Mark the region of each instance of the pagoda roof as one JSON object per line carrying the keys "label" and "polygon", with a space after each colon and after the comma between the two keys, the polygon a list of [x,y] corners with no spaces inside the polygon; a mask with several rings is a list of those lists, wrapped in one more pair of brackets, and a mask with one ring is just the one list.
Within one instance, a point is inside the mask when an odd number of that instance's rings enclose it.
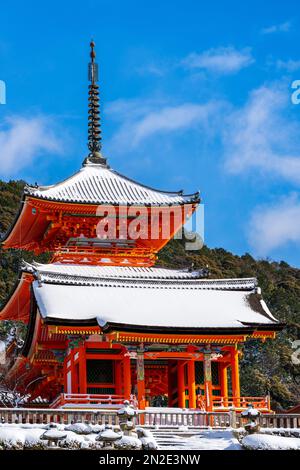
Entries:
{"label": "pagoda roof", "polygon": [[33,197],[49,201],[73,203],[97,204],[132,205],[175,205],[199,202],[199,192],[189,195],[184,195],[182,191],[173,192],[165,191],[161,191],[139,183],[122,175],[104,165],[89,163],[83,166],[81,170],[65,180],[57,184],[50,186],[25,186],[24,193]]}
{"label": "pagoda roof", "polygon": [[[40,313],[45,322],[51,324],[70,324],[74,325],[87,324],[98,324],[105,332],[113,329],[126,330],[143,329],[161,331],[165,329],[172,331],[242,331],[246,333],[255,329],[274,330],[279,329],[283,326],[274,318],[262,298],[255,278],[237,279],[206,279],[198,272],[193,272],[155,268],[108,267],[88,266],[42,265],[30,265],[34,275],[33,292]],[[27,264],[27,270],[31,268]]]}
{"label": "pagoda roof", "polygon": [[[160,191],[138,183],[101,164],[87,163],[74,175],[62,182],[51,186],[25,186],[19,210],[13,223],[9,229],[3,236],[1,240],[5,249],[12,248],[20,248],[33,251],[37,254],[47,251],[55,250],[56,243],[64,245],[68,240],[69,236],[57,220],[49,220],[49,212],[55,218],[56,211],[63,211],[64,216],[69,217],[73,214],[84,217],[89,216],[97,217],[98,206],[148,207],[159,208],[173,208],[179,211],[187,205],[193,212],[200,201],[199,192],[185,196],[182,191],[174,192]],[[150,249],[154,245],[157,252],[168,240],[148,240],[145,247]],[[180,217],[188,217],[187,213],[180,212]],[[144,243],[139,240],[136,242],[144,247]],[[77,218],[74,224],[78,223]]]}
{"label": "pagoda roof", "polygon": [[[188,280],[193,281],[202,279],[205,275],[206,270],[172,269],[156,267],[112,266],[56,263],[44,264],[35,262],[29,263],[23,261],[21,271],[35,275],[36,278],[42,282],[62,284],[69,285],[69,284],[84,285],[97,285],[103,280],[119,280],[138,281],[140,282],[153,280],[159,283],[168,282],[172,282],[178,280]],[[232,286],[244,288],[248,287],[253,288],[254,279],[250,278],[241,280],[232,280],[230,285]]]}

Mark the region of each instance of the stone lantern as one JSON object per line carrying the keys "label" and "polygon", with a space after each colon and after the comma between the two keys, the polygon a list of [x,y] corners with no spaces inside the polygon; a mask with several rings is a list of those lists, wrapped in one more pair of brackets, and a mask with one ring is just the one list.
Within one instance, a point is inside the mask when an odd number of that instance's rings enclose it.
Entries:
{"label": "stone lantern", "polygon": [[122,432],[123,430],[124,435],[130,436],[135,430],[135,425],[134,420],[138,415],[138,413],[136,409],[131,405],[130,404],[128,400],[124,400],[124,406],[118,410],[118,416],[120,420],[120,425]]}
{"label": "stone lantern", "polygon": [[52,423],[51,423],[48,429],[41,435],[40,439],[42,440],[46,440],[49,448],[56,449],[58,446],[59,441],[65,439],[67,436],[67,434],[63,432],[58,430],[56,424]]}
{"label": "stone lantern", "polygon": [[248,419],[247,423],[244,426],[245,430],[250,434],[256,433],[259,432],[260,428],[259,424],[258,419],[260,415],[261,414],[259,410],[255,409],[253,405],[249,404],[247,409],[241,413],[242,418],[244,418]]}
{"label": "stone lantern", "polygon": [[117,433],[113,431],[112,426],[108,425],[107,425],[104,431],[100,432],[98,436],[97,435],[96,440],[102,442],[103,444],[103,448],[108,450],[109,449],[113,449],[114,447],[114,443],[122,437],[121,434]]}

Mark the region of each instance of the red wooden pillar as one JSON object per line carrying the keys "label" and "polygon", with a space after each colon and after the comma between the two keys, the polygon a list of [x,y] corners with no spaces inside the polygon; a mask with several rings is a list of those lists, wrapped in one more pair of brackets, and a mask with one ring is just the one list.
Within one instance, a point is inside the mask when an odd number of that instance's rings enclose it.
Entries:
{"label": "red wooden pillar", "polygon": [[185,408],[185,383],[184,370],[186,362],[187,361],[178,360],[177,362],[177,366],[178,392],[178,407],[183,408]]}
{"label": "red wooden pillar", "polygon": [[231,351],[231,360],[232,382],[232,392],[234,404],[236,406],[240,406],[240,385],[239,370],[238,355],[238,351],[237,349],[233,347]]}
{"label": "red wooden pillar", "polygon": [[139,407],[139,409],[145,409],[145,380],[144,359],[144,351],[142,347],[140,347],[137,352],[137,396]]}
{"label": "red wooden pillar", "polygon": [[86,358],[86,352],[85,345],[84,343],[79,346],[79,393],[86,394],[87,392],[87,379]]}
{"label": "red wooden pillar", "polygon": [[70,356],[71,366],[71,379],[72,389],[72,393],[78,393],[78,384],[76,375],[75,364],[75,349],[72,349],[71,352]]}
{"label": "red wooden pillar", "polygon": [[114,363],[114,378],[115,390],[115,394],[119,395],[122,394],[121,385],[121,361],[119,360],[115,360]]}
{"label": "red wooden pillar", "polygon": [[123,391],[124,397],[126,400],[130,400],[131,390],[131,374],[130,357],[128,356],[124,356],[123,359]]}
{"label": "red wooden pillar", "polygon": [[196,393],[195,372],[195,364],[194,359],[189,359],[188,362],[188,380],[189,400],[189,408],[196,408]]}
{"label": "red wooden pillar", "polygon": [[209,352],[204,352],[204,386],[205,394],[206,410],[208,411],[212,411],[213,409],[212,396],[212,385],[211,364],[211,353]]}
{"label": "red wooden pillar", "polygon": [[63,387],[63,392],[66,393],[67,393],[67,358],[64,359],[63,370],[63,382],[64,380]]}
{"label": "red wooden pillar", "polygon": [[228,383],[227,370],[228,364],[221,362],[219,365],[220,375],[221,391],[221,395],[223,398],[223,404],[224,406],[228,406]]}

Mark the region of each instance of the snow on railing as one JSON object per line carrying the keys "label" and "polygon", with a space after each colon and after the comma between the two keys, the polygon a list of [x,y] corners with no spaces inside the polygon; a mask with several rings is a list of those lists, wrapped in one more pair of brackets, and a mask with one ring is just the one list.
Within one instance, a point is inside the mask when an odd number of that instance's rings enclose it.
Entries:
{"label": "snow on railing", "polygon": [[68,394],[62,393],[54,400],[50,406],[50,408],[57,408],[68,405],[122,405],[124,401],[124,395],[119,395],[97,394],[74,394],[76,393]]}
{"label": "snow on railing", "polygon": [[246,409],[251,403],[255,409],[256,408],[262,411],[271,411],[270,402],[270,398],[268,395],[264,397],[228,397],[224,396],[218,397],[213,397],[212,402],[214,411],[217,411],[219,409],[224,409],[228,410],[232,407],[239,409]]}
{"label": "snow on railing", "polygon": [[119,418],[118,420],[117,410],[90,409],[76,410],[58,408],[54,409],[44,408],[4,408],[0,410],[0,419],[2,423],[19,423],[42,424],[46,424],[52,422],[62,424],[70,424],[76,422],[82,422],[94,424],[111,424],[109,425],[119,424]]}
{"label": "snow on railing", "polygon": [[207,412],[198,410],[186,409],[166,409],[160,408],[160,409],[148,411],[148,410],[139,411],[139,415],[143,417],[143,424],[151,426],[191,426],[204,427],[208,426],[217,427],[226,427],[230,426],[230,413],[226,412]]}
{"label": "snow on railing", "polygon": [[[54,409],[44,408],[0,408],[0,419],[2,423],[19,423],[46,424],[51,422],[63,424],[70,424],[76,422],[82,422],[94,424],[106,424],[115,425],[119,424],[118,410],[93,408],[95,409],[72,409],[58,408]],[[167,409],[159,408],[155,411],[153,408],[148,410],[138,410],[138,414],[135,419],[137,424],[143,424],[149,426],[190,426],[203,427],[210,426],[214,428],[221,427],[242,427],[243,421],[240,413],[235,410],[227,412],[206,412],[197,410],[185,409]],[[258,419],[261,427],[272,428],[300,429],[300,414],[262,414]]]}

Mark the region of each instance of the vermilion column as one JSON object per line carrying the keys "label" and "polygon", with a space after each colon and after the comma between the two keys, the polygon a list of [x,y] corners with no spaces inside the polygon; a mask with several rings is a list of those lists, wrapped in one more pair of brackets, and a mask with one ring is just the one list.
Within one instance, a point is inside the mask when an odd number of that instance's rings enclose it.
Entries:
{"label": "vermilion column", "polygon": [[189,359],[188,364],[188,379],[189,399],[189,408],[196,408],[196,394],[195,373],[195,363],[193,359]]}
{"label": "vermilion column", "polygon": [[178,376],[178,406],[181,408],[185,408],[185,386],[184,369],[186,362],[181,360],[177,360]]}
{"label": "vermilion column", "polygon": [[78,378],[76,373],[75,358],[75,351],[73,348],[70,356],[71,362],[71,373],[72,381],[71,379],[72,387],[72,393],[78,393],[79,383],[79,378]]}
{"label": "vermilion column", "polygon": [[212,385],[211,364],[211,353],[209,352],[205,352],[204,355],[204,386],[205,392],[206,410],[208,411],[212,411],[213,409],[212,396]]}
{"label": "vermilion column", "polygon": [[227,368],[228,364],[224,363],[221,362],[219,366],[220,368],[220,374],[221,390],[221,394],[223,398],[223,404],[224,406],[228,406],[228,385]]}
{"label": "vermilion column", "polygon": [[137,350],[137,391],[138,397],[137,397],[139,405],[139,409],[145,409],[145,379],[144,360],[144,351],[142,348]]}
{"label": "vermilion column", "polygon": [[81,344],[79,347],[79,392],[83,394],[87,394],[87,380],[86,359],[86,355],[85,344]]}
{"label": "vermilion column", "polygon": [[231,353],[231,360],[232,380],[232,392],[235,406],[239,406],[240,404],[240,386],[239,369],[238,354],[238,350],[234,348],[232,348]]}
{"label": "vermilion column", "polygon": [[120,360],[115,360],[114,363],[114,378],[115,390],[115,394],[119,395],[122,393],[121,388],[121,364]]}
{"label": "vermilion column", "polygon": [[123,387],[124,398],[127,400],[130,400],[131,390],[131,374],[130,357],[128,356],[124,356],[123,361],[123,378],[124,382]]}

